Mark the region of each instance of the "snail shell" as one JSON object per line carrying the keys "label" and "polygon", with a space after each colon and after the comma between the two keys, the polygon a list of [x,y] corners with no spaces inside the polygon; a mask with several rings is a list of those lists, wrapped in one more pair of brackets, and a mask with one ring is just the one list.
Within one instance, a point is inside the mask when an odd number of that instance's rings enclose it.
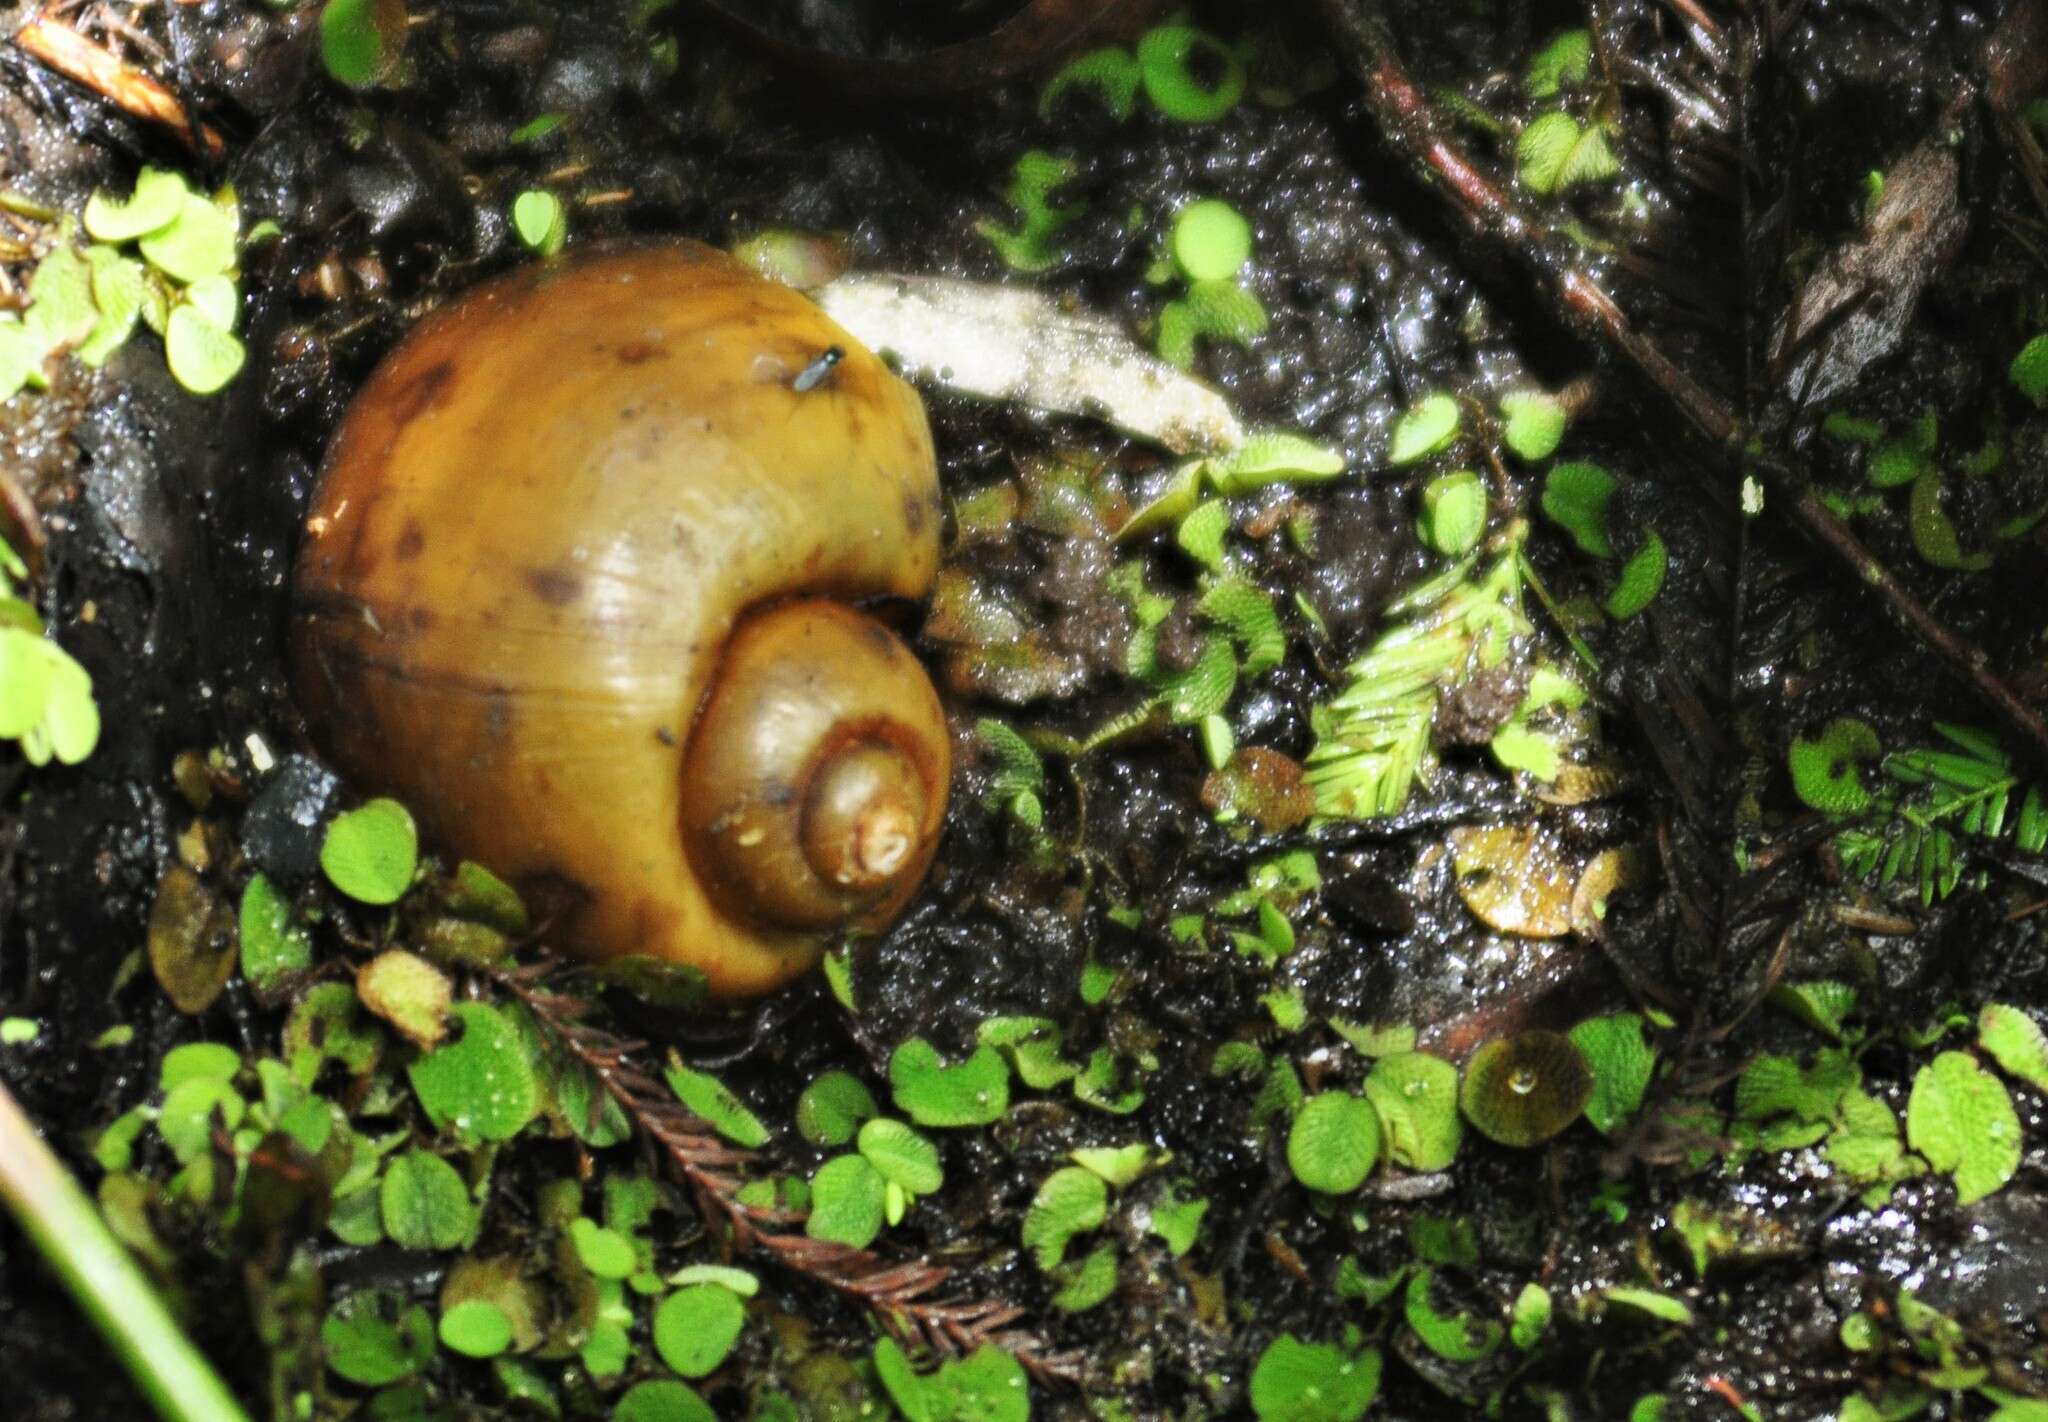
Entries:
{"label": "snail shell", "polygon": [[373,374],[349,408],[322,472],[295,577],[291,657],[295,688],[316,743],[359,784],[401,797],[440,843],[517,881],[566,881],[582,891],[563,936],[587,955],[652,954],[699,967],[723,998],[766,992],[807,970],[840,929],[885,925],[928,869],[944,815],[951,760],[943,712],[922,666],[890,631],[849,603],[924,596],[936,573],[940,521],[935,454],[917,395],[805,298],[694,242],[596,248],[481,285],[420,323]]}

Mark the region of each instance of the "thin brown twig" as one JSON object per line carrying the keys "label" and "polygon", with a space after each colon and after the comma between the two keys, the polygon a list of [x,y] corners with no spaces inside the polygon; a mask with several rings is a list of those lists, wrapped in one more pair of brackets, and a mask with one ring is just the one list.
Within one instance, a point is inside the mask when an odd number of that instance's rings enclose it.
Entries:
{"label": "thin brown twig", "polygon": [[934,1295],[954,1271],[922,1260],[897,1262],[870,1251],[800,1233],[802,1214],[744,1203],[737,1197],[744,1182],[735,1169],[759,1159],[755,1152],[730,1147],[631,1058],[637,1047],[584,1021],[590,1004],[542,985],[549,965],[538,968],[497,974],[495,980],[527,1006],[545,1031],[596,1076],[611,1097],[660,1150],[681,1182],[692,1191],[705,1218],[723,1218],[737,1248],[762,1251],[780,1264],[866,1303],[898,1338],[943,1356],[960,1356],[986,1344],[1006,1350],[1042,1382],[1078,1382],[1082,1357],[1074,1352],[1051,1352],[1043,1339],[1027,1329],[1014,1327],[1023,1309],[1001,1301]]}
{"label": "thin brown twig", "polygon": [[50,68],[84,86],[136,118],[166,127],[195,151],[216,159],[225,151],[224,139],[204,122],[195,123],[181,100],[153,77],[67,23],[39,13],[30,17],[13,35],[13,44]]}
{"label": "thin brown twig", "polygon": [[1695,27],[1709,39],[1718,42],[1721,36],[1720,27],[1699,6],[1696,0],[1665,0],[1669,7],[1689,24]]}
{"label": "thin brown twig", "polygon": [[1409,77],[1386,30],[1354,0],[1320,0],[1364,87],[1366,96],[1387,135],[1428,174],[1481,233],[1538,269],[1565,316],[1621,354],[1666,395],[1701,434],[1730,451],[1745,474],[1754,474],[1808,536],[1849,569],[1912,633],[2020,734],[2026,754],[2048,766],[2048,723],[1993,671],[1987,654],[1935,617],[1817,496],[1782,457],[1764,448],[1756,433],[1728,404],[1701,385],[1637,327],[1596,278],[1582,266],[1568,239],[1485,176],[1448,136],[1429,102]]}
{"label": "thin brown twig", "polygon": [[48,537],[39,512],[30,496],[16,478],[11,470],[0,468],[0,517],[5,517],[17,528],[32,553],[40,553],[47,545]]}
{"label": "thin brown twig", "polygon": [[169,63],[169,57],[155,39],[137,27],[122,14],[103,6],[95,6],[93,13],[93,25],[87,28],[96,28],[104,34],[117,37],[131,46],[150,62],[160,64]]}

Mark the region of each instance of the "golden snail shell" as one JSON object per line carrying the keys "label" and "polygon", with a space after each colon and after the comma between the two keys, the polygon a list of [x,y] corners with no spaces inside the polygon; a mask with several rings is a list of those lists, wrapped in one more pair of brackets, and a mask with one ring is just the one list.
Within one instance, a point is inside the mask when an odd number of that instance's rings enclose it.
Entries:
{"label": "golden snail shell", "polygon": [[399,796],[443,845],[517,881],[561,880],[583,891],[564,936],[592,956],[650,953],[701,968],[720,997],[764,993],[809,969],[837,930],[886,924],[917,887],[937,846],[951,769],[945,718],[923,668],[892,632],[848,603],[925,595],[937,571],[938,473],[917,395],[804,297],[697,243],[602,248],[483,284],[423,321],[375,371],[347,412],[322,474],[295,578],[292,641],[294,685],[318,745],[359,784]]}

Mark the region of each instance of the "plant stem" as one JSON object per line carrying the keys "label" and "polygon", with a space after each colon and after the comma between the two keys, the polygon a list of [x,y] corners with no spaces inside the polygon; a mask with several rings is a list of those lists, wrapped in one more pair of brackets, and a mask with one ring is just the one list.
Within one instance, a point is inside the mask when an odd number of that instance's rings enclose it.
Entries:
{"label": "plant stem", "polygon": [[14,1097],[0,1084],[0,1198],[116,1353],[165,1422],[247,1422],[247,1416],[217,1373],[174,1321],[160,1296],[104,1222],[97,1207],[42,1140]]}

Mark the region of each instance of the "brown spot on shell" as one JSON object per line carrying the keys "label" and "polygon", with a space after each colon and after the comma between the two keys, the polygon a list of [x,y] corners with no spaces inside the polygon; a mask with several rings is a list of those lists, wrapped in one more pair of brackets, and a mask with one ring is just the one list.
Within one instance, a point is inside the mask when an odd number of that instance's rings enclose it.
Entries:
{"label": "brown spot on shell", "polygon": [[653,358],[661,353],[661,347],[645,341],[631,341],[620,346],[616,352],[619,363],[629,366],[639,365]]}
{"label": "brown spot on shell", "polygon": [[495,686],[482,692],[485,708],[483,718],[483,734],[487,740],[502,741],[510,735],[517,721],[517,711],[511,689],[501,686]]}
{"label": "brown spot on shell", "polygon": [[573,603],[581,595],[583,583],[580,577],[560,569],[528,569],[524,575],[527,584],[537,597],[551,606],[562,607]]}
{"label": "brown spot on shell", "polygon": [[448,393],[447,388],[456,374],[453,361],[444,360],[423,371],[400,391],[395,401],[396,423],[402,426],[444,400]]}
{"label": "brown spot on shell", "polygon": [[670,940],[676,924],[676,913],[655,899],[644,898],[636,902],[631,914],[632,940],[645,943],[662,943]]}
{"label": "brown spot on shell", "polygon": [[902,645],[890,630],[878,622],[871,619],[863,619],[865,625],[859,630],[883,661],[892,663],[897,661],[903,652]]}
{"label": "brown spot on shell", "polygon": [[928,514],[927,502],[915,492],[906,492],[903,498],[902,505],[905,524],[909,532],[914,535],[918,534],[923,530]]}
{"label": "brown spot on shell", "polygon": [[416,520],[408,520],[395,544],[395,555],[398,561],[407,562],[415,559],[424,548],[424,531]]}

